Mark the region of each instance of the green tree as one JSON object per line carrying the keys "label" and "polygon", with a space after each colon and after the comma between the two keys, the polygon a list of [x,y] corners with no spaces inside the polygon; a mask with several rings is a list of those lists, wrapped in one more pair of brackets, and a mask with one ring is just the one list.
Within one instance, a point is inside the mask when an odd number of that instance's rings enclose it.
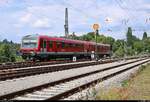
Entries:
{"label": "green tree", "polygon": [[4,44],[3,48],[3,52],[4,56],[7,56],[5,57],[10,58],[11,54],[11,50],[9,45],[8,44]]}
{"label": "green tree", "polygon": [[126,42],[123,40],[116,40],[112,45],[113,52],[114,52],[119,49],[120,45],[123,49],[123,44]]}
{"label": "green tree", "polygon": [[132,47],[127,47],[126,50],[126,55],[129,56],[136,55],[137,54],[135,50],[136,49],[130,48]]}
{"label": "green tree", "polygon": [[143,44],[143,51],[146,52],[147,50],[148,45],[146,44],[148,39],[146,31],[145,33],[144,31],[142,40]]}
{"label": "green tree", "polygon": [[147,39],[147,32],[145,32],[144,31],[142,40],[145,41],[143,40]]}
{"label": "green tree", "polygon": [[94,32],[90,32],[84,35],[79,38],[80,40],[89,41],[95,41],[95,33]]}
{"label": "green tree", "polygon": [[97,38],[98,43],[106,43],[106,37],[103,35],[98,35]]}
{"label": "green tree", "polygon": [[106,37],[106,43],[112,45],[113,45],[113,44],[115,41],[115,39],[111,37]]}
{"label": "green tree", "polygon": [[148,38],[143,41],[144,43],[143,42],[144,46],[144,50],[145,52],[149,52],[150,54],[150,37],[146,37]]}
{"label": "green tree", "polygon": [[10,42],[6,39],[4,39],[3,42],[4,43],[6,44]]}
{"label": "green tree", "polygon": [[128,30],[126,35],[127,39],[127,46],[132,47],[133,44],[132,39],[132,28],[130,27],[128,27]]}
{"label": "green tree", "polygon": [[133,47],[137,53],[141,53],[143,50],[143,45],[142,41],[136,41],[135,43],[134,41]]}
{"label": "green tree", "polygon": [[119,57],[123,57],[124,55],[124,50],[122,46],[120,46],[115,53],[115,56]]}
{"label": "green tree", "polygon": [[132,45],[133,43],[133,42],[140,41],[140,39],[133,35],[132,36]]}
{"label": "green tree", "polygon": [[14,55],[10,45],[8,44],[2,44],[0,47],[0,57],[1,61],[0,59],[1,62],[6,62],[13,61],[14,63],[15,59],[15,55]]}

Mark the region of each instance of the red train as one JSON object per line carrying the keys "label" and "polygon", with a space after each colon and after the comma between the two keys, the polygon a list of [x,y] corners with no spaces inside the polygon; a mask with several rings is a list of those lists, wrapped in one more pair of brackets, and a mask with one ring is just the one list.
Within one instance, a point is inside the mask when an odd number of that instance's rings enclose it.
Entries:
{"label": "red train", "polygon": [[[94,42],[85,41],[75,40],[68,39],[55,37],[52,37],[40,35],[27,35],[22,38],[21,48],[20,51],[22,55],[23,59],[43,60],[46,60],[58,58],[71,58],[72,60],[73,56],[75,58],[90,58],[94,55],[96,47],[96,43]],[[97,53],[98,57],[109,56],[111,55],[111,46],[108,44],[103,44],[97,43]]]}

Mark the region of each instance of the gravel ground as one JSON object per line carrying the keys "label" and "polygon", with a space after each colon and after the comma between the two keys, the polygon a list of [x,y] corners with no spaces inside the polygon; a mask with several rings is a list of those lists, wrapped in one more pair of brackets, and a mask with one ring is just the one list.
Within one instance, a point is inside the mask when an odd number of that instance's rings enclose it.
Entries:
{"label": "gravel ground", "polygon": [[[121,87],[121,82],[125,80],[130,78],[131,74],[135,73],[140,67],[141,66],[137,67],[136,67],[127,71],[123,73],[113,77],[109,79],[104,81],[97,84],[93,87],[93,86],[89,88],[75,94],[67,98],[64,99],[67,100],[95,100],[95,96],[105,90],[107,90],[111,88],[112,87],[117,87],[115,86],[120,87]],[[147,64],[142,64],[144,65],[148,64],[146,63]]]}
{"label": "gravel ground", "polygon": [[[79,75],[84,73],[89,72],[96,70],[101,69],[112,66],[122,64],[120,63],[124,63],[124,61],[118,61],[120,62],[115,62],[106,64],[98,65],[93,66],[85,67],[74,69],[67,70],[55,72],[43,74],[31,76],[26,77],[22,78],[15,79],[11,80],[3,81],[0,82],[0,95],[8,94],[9,93],[18,91],[24,89],[40,85],[47,83],[48,83],[62,79],[67,78],[73,76]],[[125,62],[129,62],[132,60],[129,61],[129,60]],[[133,59],[132,61],[135,60],[137,59]]]}
{"label": "gravel ground", "polygon": [[118,72],[120,70],[126,69],[127,67],[135,65],[139,63],[143,62],[145,61],[142,61],[138,62],[130,64],[124,66],[118,67],[114,69],[111,69],[107,71],[104,71],[94,74],[84,77],[74,80],[64,83],[51,87],[47,88],[46,89],[50,89],[46,94],[44,91],[45,89],[41,90],[40,91],[45,93],[43,94],[40,93],[40,95],[38,90],[36,93],[36,91],[32,93],[25,95],[21,97],[16,98],[18,101],[18,98],[22,100],[23,98],[23,100],[25,99],[26,101],[26,97],[28,100],[29,98],[33,100],[37,100],[42,99],[40,100],[45,100],[50,97],[52,97],[68,90],[75,88],[75,87],[83,85],[89,82],[93,81],[97,79],[99,79],[112,73]]}
{"label": "gravel ground", "polygon": [[[26,67],[21,68],[9,69],[12,70],[16,70],[16,69],[20,70],[24,69],[28,69],[33,68],[31,69],[35,68],[39,68],[43,67],[41,68],[46,67],[52,67],[57,66],[68,65],[72,64],[73,65],[78,63],[78,64],[92,62],[96,62],[94,61],[86,61],[82,62],[78,62],[70,63],[59,64],[45,65],[40,66]],[[8,70],[7,68],[6,70]]]}

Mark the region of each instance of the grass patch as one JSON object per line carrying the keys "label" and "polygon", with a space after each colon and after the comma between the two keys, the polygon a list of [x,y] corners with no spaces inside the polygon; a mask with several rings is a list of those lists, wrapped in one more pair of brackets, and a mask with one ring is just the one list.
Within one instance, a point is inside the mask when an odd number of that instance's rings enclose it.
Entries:
{"label": "grass patch", "polygon": [[121,83],[121,87],[112,87],[106,91],[107,90],[100,90],[99,94],[96,95],[96,100],[150,100],[150,64],[146,65],[142,65],[137,72],[137,73],[131,75],[131,78],[129,80],[125,80]]}
{"label": "grass patch", "polygon": [[122,87],[126,87],[129,86],[129,80],[124,80],[121,84]]}
{"label": "grass patch", "polygon": [[25,61],[21,56],[16,56],[16,62],[20,62]]}

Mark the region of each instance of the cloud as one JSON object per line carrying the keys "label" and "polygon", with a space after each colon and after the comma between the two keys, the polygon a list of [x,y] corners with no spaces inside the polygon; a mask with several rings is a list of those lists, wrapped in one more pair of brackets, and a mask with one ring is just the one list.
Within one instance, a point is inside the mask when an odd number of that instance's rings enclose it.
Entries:
{"label": "cloud", "polygon": [[11,6],[11,4],[15,1],[13,0],[0,0],[0,7],[7,7]]}
{"label": "cloud", "polygon": [[19,21],[26,23],[28,23],[31,19],[32,14],[31,13],[27,13],[19,19],[21,20]]}
{"label": "cloud", "polygon": [[48,18],[43,18],[45,19],[40,19],[36,20],[33,24],[32,27],[42,29],[46,29],[51,27],[51,24],[50,26]]}
{"label": "cloud", "polygon": [[0,6],[8,4],[9,0],[0,0]]}
{"label": "cloud", "polygon": [[[135,1],[129,0],[117,0],[120,2],[124,9],[123,9],[117,4],[116,0],[38,0],[38,2],[35,0],[4,0],[1,4],[6,5],[11,4],[11,6],[7,7],[1,7],[0,10],[0,14],[2,15],[0,18],[2,28],[0,31],[2,32],[4,28],[3,25],[5,25],[6,32],[8,29],[14,33],[23,34],[29,33],[31,34],[37,32],[44,34],[49,34],[49,32],[54,35],[56,34],[63,35],[64,33],[64,24],[65,10],[66,6],[68,8],[69,16],[69,31],[70,33],[75,32],[83,33],[93,31],[91,26],[95,23],[99,23],[101,26],[101,30],[100,28],[101,33],[107,33],[107,35],[113,36],[117,38],[124,37],[123,34],[125,35],[125,31],[128,26],[130,26],[136,29],[140,28],[136,26],[139,25],[143,28],[150,29],[150,28],[149,24],[145,24],[145,20],[150,17],[150,13],[148,13],[150,8],[150,4],[149,0],[139,0]],[[3,10],[8,11],[10,11],[4,14]],[[124,22],[128,20],[129,20],[126,25]],[[108,29],[112,29],[112,32],[109,32]],[[107,17],[110,22],[106,22]]]}

